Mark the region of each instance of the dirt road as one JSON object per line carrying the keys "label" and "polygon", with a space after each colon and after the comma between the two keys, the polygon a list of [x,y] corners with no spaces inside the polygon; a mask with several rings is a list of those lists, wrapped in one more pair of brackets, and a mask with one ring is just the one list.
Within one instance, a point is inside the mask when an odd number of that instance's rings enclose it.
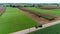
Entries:
{"label": "dirt road", "polygon": [[0,16],[5,12],[6,8],[7,7],[0,7]]}
{"label": "dirt road", "polygon": [[60,23],[60,20],[50,23],[46,24],[44,24],[42,28],[39,28],[37,29],[34,27],[27,29],[20,31],[14,32],[9,34],[25,34],[35,31],[43,29],[47,27],[55,25]]}

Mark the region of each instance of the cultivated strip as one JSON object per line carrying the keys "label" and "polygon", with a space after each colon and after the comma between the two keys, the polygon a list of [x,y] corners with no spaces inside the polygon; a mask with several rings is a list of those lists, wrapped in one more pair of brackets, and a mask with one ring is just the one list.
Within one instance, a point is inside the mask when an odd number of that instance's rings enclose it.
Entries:
{"label": "cultivated strip", "polygon": [[[55,19],[51,21],[44,19],[33,14],[28,11],[32,11],[31,10],[27,10],[23,8],[19,8],[17,9],[21,10],[21,12],[25,13],[25,14],[34,20],[38,23],[41,24],[45,24],[50,23],[55,21],[60,20],[60,17],[57,17],[52,15],[46,14],[48,16],[56,18]],[[46,13],[41,13],[44,14]]]}

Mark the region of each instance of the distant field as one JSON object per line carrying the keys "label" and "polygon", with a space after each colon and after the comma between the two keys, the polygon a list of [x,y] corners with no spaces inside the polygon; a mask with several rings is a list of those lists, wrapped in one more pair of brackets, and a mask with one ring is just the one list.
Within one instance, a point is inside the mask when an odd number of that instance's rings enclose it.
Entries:
{"label": "distant field", "polygon": [[37,25],[37,22],[36,22],[27,16],[25,15],[21,12],[18,12],[20,11],[16,8],[7,7],[6,11],[5,12],[1,17],[0,15],[0,34],[7,34],[17,31],[26,29],[34,26]]}
{"label": "distant field", "polygon": [[54,15],[59,16],[60,16],[60,9],[50,10],[46,10],[38,8],[32,7],[27,7],[24,9],[36,11],[43,12]]}
{"label": "distant field", "polygon": [[43,7],[57,7],[57,5],[43,5]]}
{"label": "distant field", "polygon": [[56,24],[58,25],[51,26],[40,30],[29,33],[30,34],[60,34],[60,24]]}

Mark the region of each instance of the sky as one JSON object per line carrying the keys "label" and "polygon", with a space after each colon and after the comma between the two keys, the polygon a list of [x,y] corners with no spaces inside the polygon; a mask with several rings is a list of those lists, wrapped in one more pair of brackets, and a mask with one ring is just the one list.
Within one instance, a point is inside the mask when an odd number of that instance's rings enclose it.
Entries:
{"label": "sky", "polygon": [[0,3],[60,3],[60,0],[0,0]]}

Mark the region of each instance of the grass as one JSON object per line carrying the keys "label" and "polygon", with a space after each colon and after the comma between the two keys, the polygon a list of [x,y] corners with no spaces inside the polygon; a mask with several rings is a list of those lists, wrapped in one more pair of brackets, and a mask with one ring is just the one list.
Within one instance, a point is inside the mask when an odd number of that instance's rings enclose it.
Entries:
{"label": "grass", "polygon": [[51,26],[40,30],[29,33],[30,34],[60,34],[60,24],[56,24],[56,25]]}
{"label": "grass", "polygon": [[[40,30],[29,33],[27,34],[60,34],[60,24],[56,24],[58,25],[51,26]],[[60,9],[52,10],[46,10],[33,7],[29,8],[31,7],[27,7],[24,9],[30,10],[42,12],[54,15],[59,16],[60,16]]]}
{"label": "grass", "polygon": [[37,25],[37,22],[36,22],[29,17],[25,15],[21,12],[18,12],[20,11],[16,8],[7,7],[7,8],[5,12],[1,17],[0,15],[0,34],[7,34],[18,31],[26,29],[34,26]]}
{"label": "grass", "polygon": [[60,16],[60,9],[54,10],[46,10],[33,7],[27,7],[24,9],[36,11],[43,12],[54,15],[59,16]]}

